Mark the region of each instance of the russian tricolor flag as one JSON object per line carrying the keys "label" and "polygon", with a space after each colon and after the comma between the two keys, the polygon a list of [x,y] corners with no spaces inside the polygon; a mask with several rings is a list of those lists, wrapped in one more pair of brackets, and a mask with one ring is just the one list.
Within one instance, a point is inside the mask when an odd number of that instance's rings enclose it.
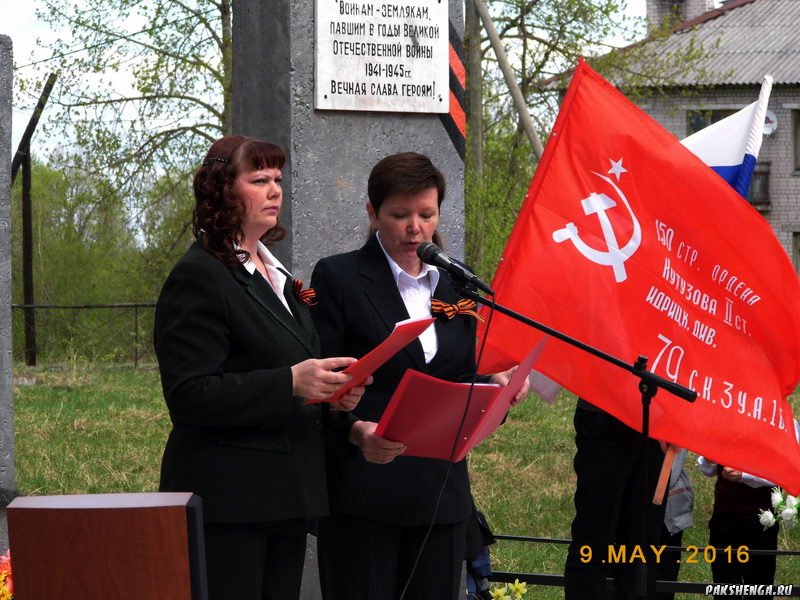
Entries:
{"label": "russian tricolor flag", "polygon": [[772,75],[766,75],[757,101],[730,116],[715,123],[684,139],[681,143],[699,157],[730,184],[742,197],[747,197],[750,182],[762,141],[765,116],[773,80]]}

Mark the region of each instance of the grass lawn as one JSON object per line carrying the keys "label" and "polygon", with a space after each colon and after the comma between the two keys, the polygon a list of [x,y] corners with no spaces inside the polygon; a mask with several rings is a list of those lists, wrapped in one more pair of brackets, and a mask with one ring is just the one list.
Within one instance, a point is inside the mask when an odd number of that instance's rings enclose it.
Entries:
{"label": "grass lawn", "polygon": [[156,370],[127,370],[91,369],[78,367],[66,371],[28,370],[15,370],[15,383],[21,375],[30,384],[14,386],[17,481],[19,492],[28,495],[42,495],[157,491],[161,455],[170,425]]}
{"label": "grass lawn", "polygon": [[[156,369],[127,370],[101,369],[76,366],[64,371],[31,370],[22,368],[16,369],[14,393],[18,490],[27,495],[156,491],[161,454],[170,427]],[[515,409],[502,429],[472,453],[469,459],[476,501],[496,533],[567,539],[573,512],[572,498],[575,482],[572,461],[574,450],[572,420],[575,399],[564,392],[551,407],[532,396]],[[564,545],[501,541],[492,548],[495,570],[562,574],[566,549]],[[695,457],[691,453],[687,462],[695,489],[695,525],[684,533],[684,544],[705,547],[708,539],[707,525],[713,502],[713,480],[705,477],[694,467]],[[776,584],[800,583],[800,557],[779,557]],[[701,556],[696,564],[683,564],[680,577],[685,581],[711,581],[710,569]],[[780,549],[800,551],[800,534],[797,529],[781,532]],[[562,588],[532,587],[528,598],[562,598]],[[678,594],[680,600],[698,597]]]}

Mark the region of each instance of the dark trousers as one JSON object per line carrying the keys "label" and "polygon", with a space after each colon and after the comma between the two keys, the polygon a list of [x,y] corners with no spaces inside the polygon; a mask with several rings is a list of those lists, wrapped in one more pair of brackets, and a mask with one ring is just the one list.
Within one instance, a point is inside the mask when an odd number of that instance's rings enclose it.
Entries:
{"label": "dark trousers", "polygon": [[306,520],[302,519],[249,524],[222,524],[206,523],[204,528],[209,591],[209,600],[295,600],[299,597],[306,546]]}
{"label": "dark trousers", "polygon": [[[655,598],[656,561],[648,546],[658,543],[664,516],[664,505],[652,505],[653,492],[664,455],[657,441],[648,440],[649,461],[647,467],[648,478],[647,499],[644,499],[643,480],[644,455],[641,435],[610,415],[578,407],[575,412],[576,450],[574,466],[577,477],[575,496],[575,515],[571,529],[572,535],[565,566],[565,600],[599,600],[612,597],[626,599],[636,597],[637,578],[642,571],[642,561],[635,557],[636,548],[641,549],[647,562],[647,598]],[[606,577],[614,577],[616,595],[608,594]],[[619,559],[623,550],[627,560],[624,564]],[[610,554],[609,547],[614,549],[615,554]],[[644,523],[645,534],[640,534]]]}
{"label": "dark trousers", "polygon": [[[738,562],[736,550],[741,546],[745,546],[749,549],[777,549],[777,542],[779,526],[773,526],[765,531],[758,520],[757,509],[749,515],[714,513],[709,523],[709,544],[717,548],[733,547],[730,554],[732,560],[728,561],[729,553],[717,550],[716,559],[711,565],[713,583],[756,584],[773,584],[776,570],[776,555],[758,555],[750,554],[748,562]],[[733,598],[743,598],[740,596],[725,596],[726,600]],[[722,598],[715,595],[715,599]]]}
{"label": "dark trousers", "polygon": [[[669,581],[674,582],[678,580],[681,563],[683,556],[681,550],[668,550],[662,552],[661,559],[656,568],[658,580]],[[662,529],[660,544],[668,546],[681,547],[682,543],[683,529],[672,536],[666,526],[664,525]],[[669,592],[661,592],[656,595],[657,600],[674,600],[675,593]]]}
{"label": "dark trousers", "polygon": [[323,599],[328,600],[397,600],[408,582],[405,598],[411,600],[430,598],[438,600],[457,600],[462,592],[460,586],[464,555],[465,522],[434,525],[410,582],[411,572],[429,526],[404,526],[366,520],[339,514],[332,514],[329,518],[320,519],[318,527],[318,547],[320,578]]}

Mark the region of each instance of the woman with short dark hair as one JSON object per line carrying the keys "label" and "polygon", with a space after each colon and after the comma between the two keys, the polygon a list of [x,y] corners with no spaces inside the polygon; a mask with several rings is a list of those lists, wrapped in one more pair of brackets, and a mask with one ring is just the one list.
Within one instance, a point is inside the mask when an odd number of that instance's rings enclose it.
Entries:
{"label": "woman with short dark hair", "polygon": [[[448,460],[402,456],[404,444],[375,435],[376,426],[403,374],[409,368],[449,381],[469,381],[475,372],[476,312],[460,300],[448,273],[421,262],[415,250],[423,242],[438,242],[439,209],[445,194],[445,179],[428,157],[413,152],[387,156],[375,165],[369,177],[367,211],[373,233],[362,249],[326,258],[318,262],[311,279],[318,301],[311,311],[321,339],[323,355],[364,355],[386,337],[399,320],[429,316],[445,303],[452,309],[437,314],[442,318],[374,373],[374,381],[350,417],[346,435],[332,436],[328,456],[331,516],[319,521],[318,550],[323,597],[327,600],[397,600],[407,583],[406,599],[454,600],[461,596],[460,579],[464,555],[466,521],[473,514],[466,460],[453,464],[448,476]],[[514,369],[480,379],[507,384]],[[522,389],[517,400],[528,390]]]}

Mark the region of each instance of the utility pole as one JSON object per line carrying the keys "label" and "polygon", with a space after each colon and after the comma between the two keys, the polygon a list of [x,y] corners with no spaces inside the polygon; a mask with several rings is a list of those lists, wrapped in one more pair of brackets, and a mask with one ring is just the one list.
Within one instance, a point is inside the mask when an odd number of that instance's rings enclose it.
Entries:
{"label": "utility pole", "polygon": [[24,352],[26,365],[35,367],[37,359],[35,314],[32,260],[33,249],[32,232],[31,170],[31,161],[29,151],[22,158],[22,259],[23,285],[23,313],[25,348]]}
{"label": "utility pole", "polygon": [[16,175],[24,156],[30,154],[30,142],[41,115],[47,102],[57,77],[56,73],[51,73],[46,81],[42,92],[24,133],[18,145],[18,148],[12,160],[12,177],[11,182],[13,186]]}
{"label": "utility pole", "polygon": [[51,73],[46,81],[39,99],[20,142],[12,163],[12,172],[11,177],[12,187],[20,165],[22,169],[22,197],[21,201],[22,225],[22,262],[23,284],[23,317],[25,337],[25,361],[27,366],[35,366],[37,358],[35,311],[34,305],[33,266],[32,213],[32,198],[31,191],[32,185],[30,147],[32,137],[56,80],[56,73]]}

